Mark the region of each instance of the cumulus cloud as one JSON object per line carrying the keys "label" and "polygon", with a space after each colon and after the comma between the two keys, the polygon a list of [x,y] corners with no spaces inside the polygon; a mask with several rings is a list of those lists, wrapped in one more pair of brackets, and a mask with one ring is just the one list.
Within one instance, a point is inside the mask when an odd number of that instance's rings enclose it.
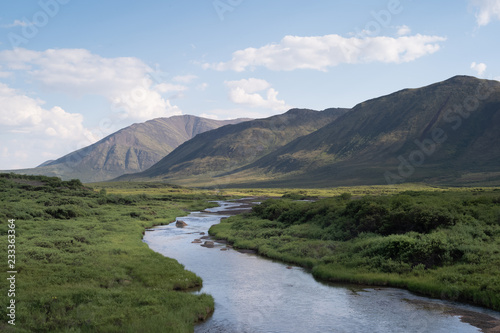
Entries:
{"label": "cumulus cloud", "polygon": [[402,25],[397,27],[397,34],[398,36],[402,36],[409,35],[411,33],[411,29],[407,26],[406,25]]}
{"label": "cumulus cloud", "polygon": [[163,117],[181,113],[178,107],[173,106],[160,94],[173,91],[177,92],[185,90],[184,86],[161,82],[157,82],[152,79],[154,71],[140,60],[132,57],[105,58],[94,54],[84,49],[51,49],[44,51],[33,51],[20,48],[20,49],[0,51],[0,61],[4,62],[9,69],[16,70],[26,70],[29,76],[49,91],[62,92],[70,95],[79,96],[91,94],[103,96],[110,101],[115,109],[120,109],[124,112],[123,116],[133,120],[142,121],[157,117]]}
{"label": "cumulus cloud", "polygon": [[[287,105],[284,100],[278,100],[277,96],[278,92],[272,88],[270,83],[261,79],[251,78],[249,79],[244,79],[237,81],[225,81],[225,84],[229,91],[229,98],[232,102],[252,107],[255,107],[271,109],[277,111],[284,111],[290,109],[291,107]],[[259,93],[264,91],[264,96]]]}
{"label": "cumulus cloud", "polygon": [[350,64],[380,62],[385,63],[401,63],[413,61],[423,56],[437,52],[440,48],[440,42],[444,42],[447,38],[436,36],[417,35],[411,36],[401,36],[397,38],[387,37],[369,37],[361,38],[353,37],[347,38],[334,34],[330,35],[309,37],[286,36],[278,44],[269,44],[259,48],[249,48],[234,52],[231,61],[211,64],[207,63],[203,64],[204,69],[210,68],[220,71],[231,70],[240,72],[260,66],[277,71],[289,71],[299,69],[311,69],[323,71],[340,64]]}
{"label": "cumulus cloud", "polygon": [[[0,83],[0,126],[1,132],[7,137],[3,142],[2,154],[4,158],[0,168],[7,169],[18,167],[35,167],[28,162],[41,158],[54,158],[86,145],[93,143],[96,139],[89,130],[84,127],[82,114],[69,113],[57,106],[47,109],[43,107],[44,101],[30,97],[19,91],[11,88],[5,84]],[[49,155],[40,155],[43,150],[51,151]]]}
{"label": "cumulus cloud", "polygon": [[500,20],[500,0],[472,0],[471,3],[473,6],[477,7],[476,18],[477,24],[480,26],[484,26],[489,24],[493,20]]}
{"label": "cumulus cloud", "polygon": [[479,63],[473,62],[470,67],[472,70],[476,71],[477,75],[482,77],[485,72],[487,67],[486,64],[482,63]]}

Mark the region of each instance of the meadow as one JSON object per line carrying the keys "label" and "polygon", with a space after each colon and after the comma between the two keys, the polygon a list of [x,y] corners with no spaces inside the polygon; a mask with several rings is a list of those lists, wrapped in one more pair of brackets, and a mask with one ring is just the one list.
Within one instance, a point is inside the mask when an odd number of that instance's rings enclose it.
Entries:
{"label": "meadow", "polygon": [[349,192],[313,201],[299,201],[308,198],[308,192],[288,192],[279,199],[270,199],[253,208],[252,212],[222,220],[220,224],[211,227],[210,234],[214,237],[227,240],[237,248],[255,250],[261,255],[310,269],[316,278],[326,281],[400,287],[428,296],[465,302],[500,310],[500,189],[456,189],[425,191],[408,190],[391,193],[354,196]]}
{"label": "meadow", "polygon": [[[155,225],[167,224],[191,211],[200,210],[215,205],[209,201],[248,196],[272,198],[255,207],[251,213],[230,218],[211,228],[212,234],[230,241],[238,248],[255,249],[262,255],[308,268],[318,278],[331,281],[393,286],[405,288],[430,296],[458,300],[500,309],[500,189],[430,187],[424,184],[405,184],[394,186],[366,186],[319,189],[233,188],[195,189],[162,183],[144,182],[105,182],[82,185],[79,180],[63,181],[54,177],[0,174],[0,247],[4,249],[7,262],[8,220],[14,218],[16,233],[16,326],[9,325],[6,318],[0,324],[1,332],[192,332],[195,323],[206,318],[214,311],[214,299],[209,295],[188,293],[201,287],[203,280],[177,262],[152,251],[142,240],[144,230]],[[11,298],[3,291],[0,297],[2,304],[8,304]],[[9,281],[2,277],[1,288],[8,291]]]}
{"label": "meadow", "polygon": [[[207,191],[191,190],[169,185],[109,184],[109,192],[103,187],[84,187],[78,180],[66,181],[53,177],[0,174],[0,243],[5,255],[5,267],[7,263],[7,221],[15,218],[16,242],[16,282],[15,299],[16,310],[15,327],[7,323],[7,317],[0,322],[0,331],[11,332],[192,332],[195,323],[207,317],[214,309],[214,301],[209,294],[194,295],[185,291],[201,287],[203,280],[177,262],[154,252],[141,240],[145,229],[154,225],[167,224],[191,210],[200,210],[213,205],[206,200],[219,198]],[[1,284],[1,305],[9,304],[10,298],[5,291],[9,286],[4,272]]]}

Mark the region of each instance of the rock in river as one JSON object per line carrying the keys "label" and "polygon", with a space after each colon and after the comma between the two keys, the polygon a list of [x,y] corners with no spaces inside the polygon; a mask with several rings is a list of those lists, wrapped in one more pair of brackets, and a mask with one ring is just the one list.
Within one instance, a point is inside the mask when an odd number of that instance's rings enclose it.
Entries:
{"label": "rock in river", "polygon": [[177,220],[176,223],[176,227],[181,228],[185,228],[183,227],[187,226],[187,223],[183,222],[185,221]]}
{"label": "rock in river", "polygon": [[213,248],[214,246],[214,242],[212,241],[205,241],[204,244],[201,245],[201,246],[209,248]]}

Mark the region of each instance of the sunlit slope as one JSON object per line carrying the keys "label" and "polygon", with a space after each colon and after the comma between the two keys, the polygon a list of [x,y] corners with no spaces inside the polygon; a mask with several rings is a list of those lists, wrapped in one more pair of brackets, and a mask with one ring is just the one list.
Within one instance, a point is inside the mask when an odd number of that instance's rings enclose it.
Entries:
{"label": "sunlit slope", "polygon": [[459,76],[420,89],[406,89],[386,96],[363,102],[335,121],[313,133],[293,141],[233,174],[232,179],[249,179],[266,175],[266,185],[320,186],[360,184],[379,184],[421,181],[456,184],[474,183],[487,185],[500,182],[500,82],[484,80],[463,76]]}
{"label": "sunlit slope", "polygon": [[140,172],[149,168],[181,144],[199,134],[227,124],[237,123],[248,119],[220,121],[187,115],[164,118],[158,118],[142,123],[134,124],[110,135],[94,144],[66,155],[54,161],[47,162],[34,169],[16,170],[17,173],[21,173],[56,176],[66,179],[77,178],[84,182],[92,182],[112,179],[126,173]]}
{"label": "sunlit slope", "polygon": [[323,111],[317,111],[301,109],[293,109],[284,114],[263,119],[259,119],[222,127],[199,135],[183,144],[152,167],[144,172],[119,178],[120,179],[136,179],[159,178],[165,179],[204,178],[209,179],[229,173],[236,169],[253,162],[297,138],[313,132],[329,123],[345,113],[347,109],[330,109]]}

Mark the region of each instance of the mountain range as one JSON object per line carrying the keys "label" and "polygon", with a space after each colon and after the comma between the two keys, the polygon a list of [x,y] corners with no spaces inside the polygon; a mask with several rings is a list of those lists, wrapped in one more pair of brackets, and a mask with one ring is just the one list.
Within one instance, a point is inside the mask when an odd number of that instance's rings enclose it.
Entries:
{"label": "mountain range", "polygon": [[142,124],[135,124],[108,137],[93,145],[31,170],[44,174],[51,172],[84,181],[95,181],[120,176],[116,180],[164,181],[182,185],[215,187],[220,186],[265,187],[318,187],[346,185],[392,184],[406,182],[421,182],[452,185],[500,185],[500,82],[465,76],[456,76],[447,80],[416,89],[406,89],[361,103],[350,109],[335,108],[318,111],[303,109],[293,109],[283,114],[263,119],[249,120],[236,120],[224,123],[191,116],[184,116],[153,120]]}
{"label": "mountain range", "polygon": [[285,113],[267,118],[248,121],[234,125],[224,126],[212,131],[205,132],[184,143],[149,169],[141,173],[120,177],[119,180],[142,178],[151,178],[160,177],[164,180],[177,182],[181,181],[201,183],[211,182],[214,178],[225,174],[229,174],[238,169],[256,161],[299,137],[312,133],[346,113],[349,109],[328,109],[320,112],[306,109],[292,109]]}
{"label": "mountain range", "polygon": [[89,146],[68,154],[56,160],[45,162],[36,168],[11,171],[18,173],[56,176],[65,180],[77,178],[84,182],[93,182],[109,180],[124,174],[138,172],[145,170],[153,165],[172,151],[181,144],[201,133],[229,124],[238,123],[249,119],[224,120],[224,121],[208,119],[187,115],[155,119],[142,123],[137,123],[116,132]]}
{"label": "mountain range", "polygon": [[391,184],[405,182],[421,182],[451,184],[485,184],[500,183],[500,82],[483,80],[465,76],[457,76],[448,80],[418,89],[407,89],[358,104],[349,112],[314,133],[297,139],[231,175],[236,179],[264,173],[275,185],[288,183],[298,186],[369,184]]}
{"label": "mountain range", "polygon": [[[270,136],[258,126],[256,122],[248,122],[232,126],[232,131],[226,126],[206,133],[180,146],[149,169],[141,173],[127,176],[121,179],[156,179],[188,185],[220,186],[295,187],[317,187],[360,184],[392,184],[406,182],[425,182],[438,184],[461,185],[481,184],[485,185],[500,184],[500,82],[465,76],[456,76],[448,80],[417,89],[407,89],[360,103],[349,111],[344,109],[326,110],[321,113],[303,110],[292,110],[282,116],[297,117],[295,121],[286,120],[282,127],[274,126],[275,132],[288,138],[275,145],[262,144],[274,140],[277,134]],[[295,132],[295,125],[304,123],[306,119],[315,119],[314,115],[333,113],[329,122],[325,119],[318,129],[307,134]],[[281,132],[296,133],[288,136]]]}

